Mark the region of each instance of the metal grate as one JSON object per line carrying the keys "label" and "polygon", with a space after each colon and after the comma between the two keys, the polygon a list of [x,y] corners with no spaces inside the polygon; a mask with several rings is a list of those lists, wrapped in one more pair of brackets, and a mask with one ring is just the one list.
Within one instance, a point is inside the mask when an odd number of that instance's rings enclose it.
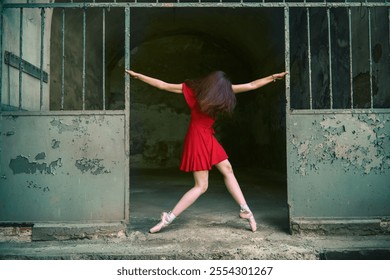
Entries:
{"label": "metal grate", "polygon": [[[337,109],[390,108],[388,97],[388,92],[390,85],[386,78],[389,73],[389,60],[385,58],[390,56],[389,51],[390,47],[389,20],[390,10],[384,6],[379,7],[361,6],[363,7],[313,8],[298,8],[292,9],[292,17],[302,19],[298,26],[304,28],[291,28],[291,38],[300,38],[295,40],[291,39],[291,52],[292,60],[291,109],[327,109],[332,110]],[[293,68],[297,60],[303,61],[300,65],[298,74],[298,67]],[[377,49],[374,51],[374,44]]]}
{"label": "metal grate", "polygon": [[[376,100],[376,90],[375,86],[379,76],[388,73],[390,58],[390,4],[387,0],[379,1],[313,1],[285,0],[281,1],[271,0],[256,1],[250,0],[209,0],[205,1],[181,0],[173,1],[169,0],[99,1],[78,1],[56,1],[56,3],[7,3],[2,6],[2,15],[4,10],[11,9],[19,11],[20,24],[19,29],[19,66],[19,111],[23,108],[23,63],[24,33],[23,14],[26,9],[40,9],[41,21],[40,60],[39,73],[44,73],[44,53],[46,48],[44,44],[45,28],[47,24],[46,13],[48,9],[61,10],[61,63],[51,67],[60,67],[61,79],[60,110],[65,110],[66,85],[65,68],[68,64],[65,52],[67,43],[65,37],[67,11],[76,9],[82,13],[82,21],[79,26],[82,31],[82,69],[81,110],[86,110],[87,73],[87,53],[92,46],[87,46],[87,18],[89,9],[96,8],[101,8],[101,17],[102,33],[101,44],[102,76],[101,109],[106,111],[106,47],[105,43],[106,31],[106,12],[113,8],[120,8],[128,11],[134,7],[176,7],[180,8],[191,7],[203,8],[214,7],[283,8],[285,13],[285,33],[286,55],[285,61],[286,69],[292,74],[286,80],[287,102],[288,109],[299,110],[328,110],[370,108],[390,108],[389,104]],[[383,57],[387,55],[388,59],[382,59],[381,69],[374,68],[374,50],[373,39],[383,33],[383,29],[387,29],[387,37],[381,37]],[[318,33],[325,39],[325,44],[321,46],[321,53],[326,55],[327,64],[319,71],[316,63],[319,53],[317,42]],[[368,84],[367,91],[368,97],[363,98],[366,102],[362,105],[357,100],[356,85],[358,78],[361,83]],[[357,61],[364,61],[364,69],[368,69],[362,78],[358,76]],[[356,43],[356,36],[366,36],[366,46],[361,46]],[[42,103],[44,75],[40,75],[40,102],[42,110]],[[293,68],[296,60],[304,60],[303,71]],[[123,33],[129,33],[130,27],[130,21],[126,19]],[[343,48],[339,49],[335,44],[339,39],[347,42]],[[347,68],[339,62],[342,56],[348,56]],[[359,26],[355,26],[354,18],[358,17],[364,14]],[[368,50],[364,58],[357,50],[361,47]],[[340,35],[337,26],[349,27]],[[366,31],[362,34],[356,33],[356,29],[364,27]],[[302,19],[301,25],[296,24],[296,19]],[[1,39],[0,44],[0,52],[4,53]],[[129,49],[125,47],[125,55],[129,56]],[[4,61],[0,60],[0,73]],[[0,28],[4,25],[2,16]],[[0,87],[0,101],[2,97],[2,91]],[[130,81],[126,80],[126,89]]]}

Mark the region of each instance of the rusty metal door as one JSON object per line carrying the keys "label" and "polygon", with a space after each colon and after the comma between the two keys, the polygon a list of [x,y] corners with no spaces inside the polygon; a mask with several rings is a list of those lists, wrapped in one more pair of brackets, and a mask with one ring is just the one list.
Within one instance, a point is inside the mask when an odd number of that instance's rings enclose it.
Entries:
{"label": "rusty metal door", "polygon": [[[75,223],[88,223],[129,222],[129,79],[124,77],[126,86],[123,93],[124,105],[120,110],[109,110],[106,106],[105,80],[106,74],[105,47],[105,18],[106,6],[99,7],[103,32],[101,46],[87,45],[87,8],[81,4],[52,4],[47,2],[42,4],[1,4],[1,38],[0,49],[1,54],[0,69],[2,83],[0,93],[1,106],[0,115],[0,223],[70,222]],[[71,44],[65,39],[72,30],[67,30],[65,15],[70,17],[78,9],[82,17],[79,27],[82,32],[81,63],[72,60],[66,49]],[[102,74],[103,80],[99,82],[102,92],[98,95],[88,88],[92,85],[87,83],[91,71],[87,59],[89,52],[101,51]],[[125,45],[114,47],[123,49],[125,66],[129,68],[129,32],[130,18],[129,9],[122,8],[120,12],[123,18],[122,30]],[[50,44],[54,45],[53,40],[57,40],[62,49],[56,53],[62,53],[59,64],[50,63]],[[60,31],[58,38],[50,39],[54,9],[58,10]],[[68,78],[65,69],[77,69],[81,69],[80,86],[76,86],[77,82]],[[72,89],[79,102],[72,108],[67,108],[67,99]],[[50,108],[50,98],[58,97],[59,109]],[[94,108],[88,104],[88,98],[100,100],[101,104]],[[51,79],[55,68],[59,73],[59,82]],[[58,90],[51,90],[55,82],[58,82]]]}
{"label": "rusty metal door", "polygon": [[389,59],[389,5],[384,3],[368,3],[356,5],[352,3],[332,3],[333,7],[316,4],[308,4],[304,7],[285,8],[286,26],[286,64],[290,73],[286,83],[287,99],[287,157],[288,179],[288,200],[290,215],[290,226],[293,232],[304,230],[313,230],[326,231],[324,225],[336,227],[348,227],[348,224],[375,224],[377,231],[388,231],[386,222],[390,216],[390,148]]}

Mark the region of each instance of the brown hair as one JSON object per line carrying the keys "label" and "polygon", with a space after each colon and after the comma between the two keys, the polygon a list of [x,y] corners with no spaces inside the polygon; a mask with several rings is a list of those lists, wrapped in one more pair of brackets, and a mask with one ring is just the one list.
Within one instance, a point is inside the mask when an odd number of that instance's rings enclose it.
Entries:
{"label": "brown hair", "polygon": [[218,113],[232,113],[233,110],[236,104],[236,98],[232,88],[232,84],[223,71],[215,71],[203,78],[199,79],[186,81],[186,83],[194,92],[199,105],[202,112],[210,115],[214,116]]}

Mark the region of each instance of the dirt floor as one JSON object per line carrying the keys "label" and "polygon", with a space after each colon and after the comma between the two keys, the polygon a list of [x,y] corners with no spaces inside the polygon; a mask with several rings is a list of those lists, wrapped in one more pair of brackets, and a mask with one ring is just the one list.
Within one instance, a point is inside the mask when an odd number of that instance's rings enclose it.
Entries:
{"label": "dirt floor", "polygon": [[210,175],[209,190],[192,206],[160,233],[151,234],[147,231],[159,221],[160,212],[170,210],[181,196],[192,186],[192,175],[175,171],[166,172],[158,171],[132,170],[131,175],[130,221],[126,234],[120,233],[111,238],[97,236],[79,240],[31,242],[28,237],[15,239],[0,236],[0,259],[235,259],[304,260],[323,259],[332,255],[326,252],[355,252],[353,259],[390,259],[390,236],[356,236],[352,235],[334,236],[304,235],[291,235],[289,231],[286,186],[285,178],[277,174],[252,170],[236,170],[236,174],[248,203],[255,215],[258,225],[257,233],[251,232],[248,223],[238,218],[239,208],[225,188],[221,176],[213,170]]}

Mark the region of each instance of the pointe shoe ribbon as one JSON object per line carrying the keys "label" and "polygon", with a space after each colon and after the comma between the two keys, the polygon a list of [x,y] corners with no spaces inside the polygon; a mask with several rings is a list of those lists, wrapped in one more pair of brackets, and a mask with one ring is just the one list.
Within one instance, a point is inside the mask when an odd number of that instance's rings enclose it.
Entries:
{"label": "pointe shoe ribbon", "polygon": [[257,229],[256,221],[255,220],[252,212],[244,211],[246,210],[241,210],[239,216],[243,219],[247,219],[250,225],[252,232],[255,232]]}

